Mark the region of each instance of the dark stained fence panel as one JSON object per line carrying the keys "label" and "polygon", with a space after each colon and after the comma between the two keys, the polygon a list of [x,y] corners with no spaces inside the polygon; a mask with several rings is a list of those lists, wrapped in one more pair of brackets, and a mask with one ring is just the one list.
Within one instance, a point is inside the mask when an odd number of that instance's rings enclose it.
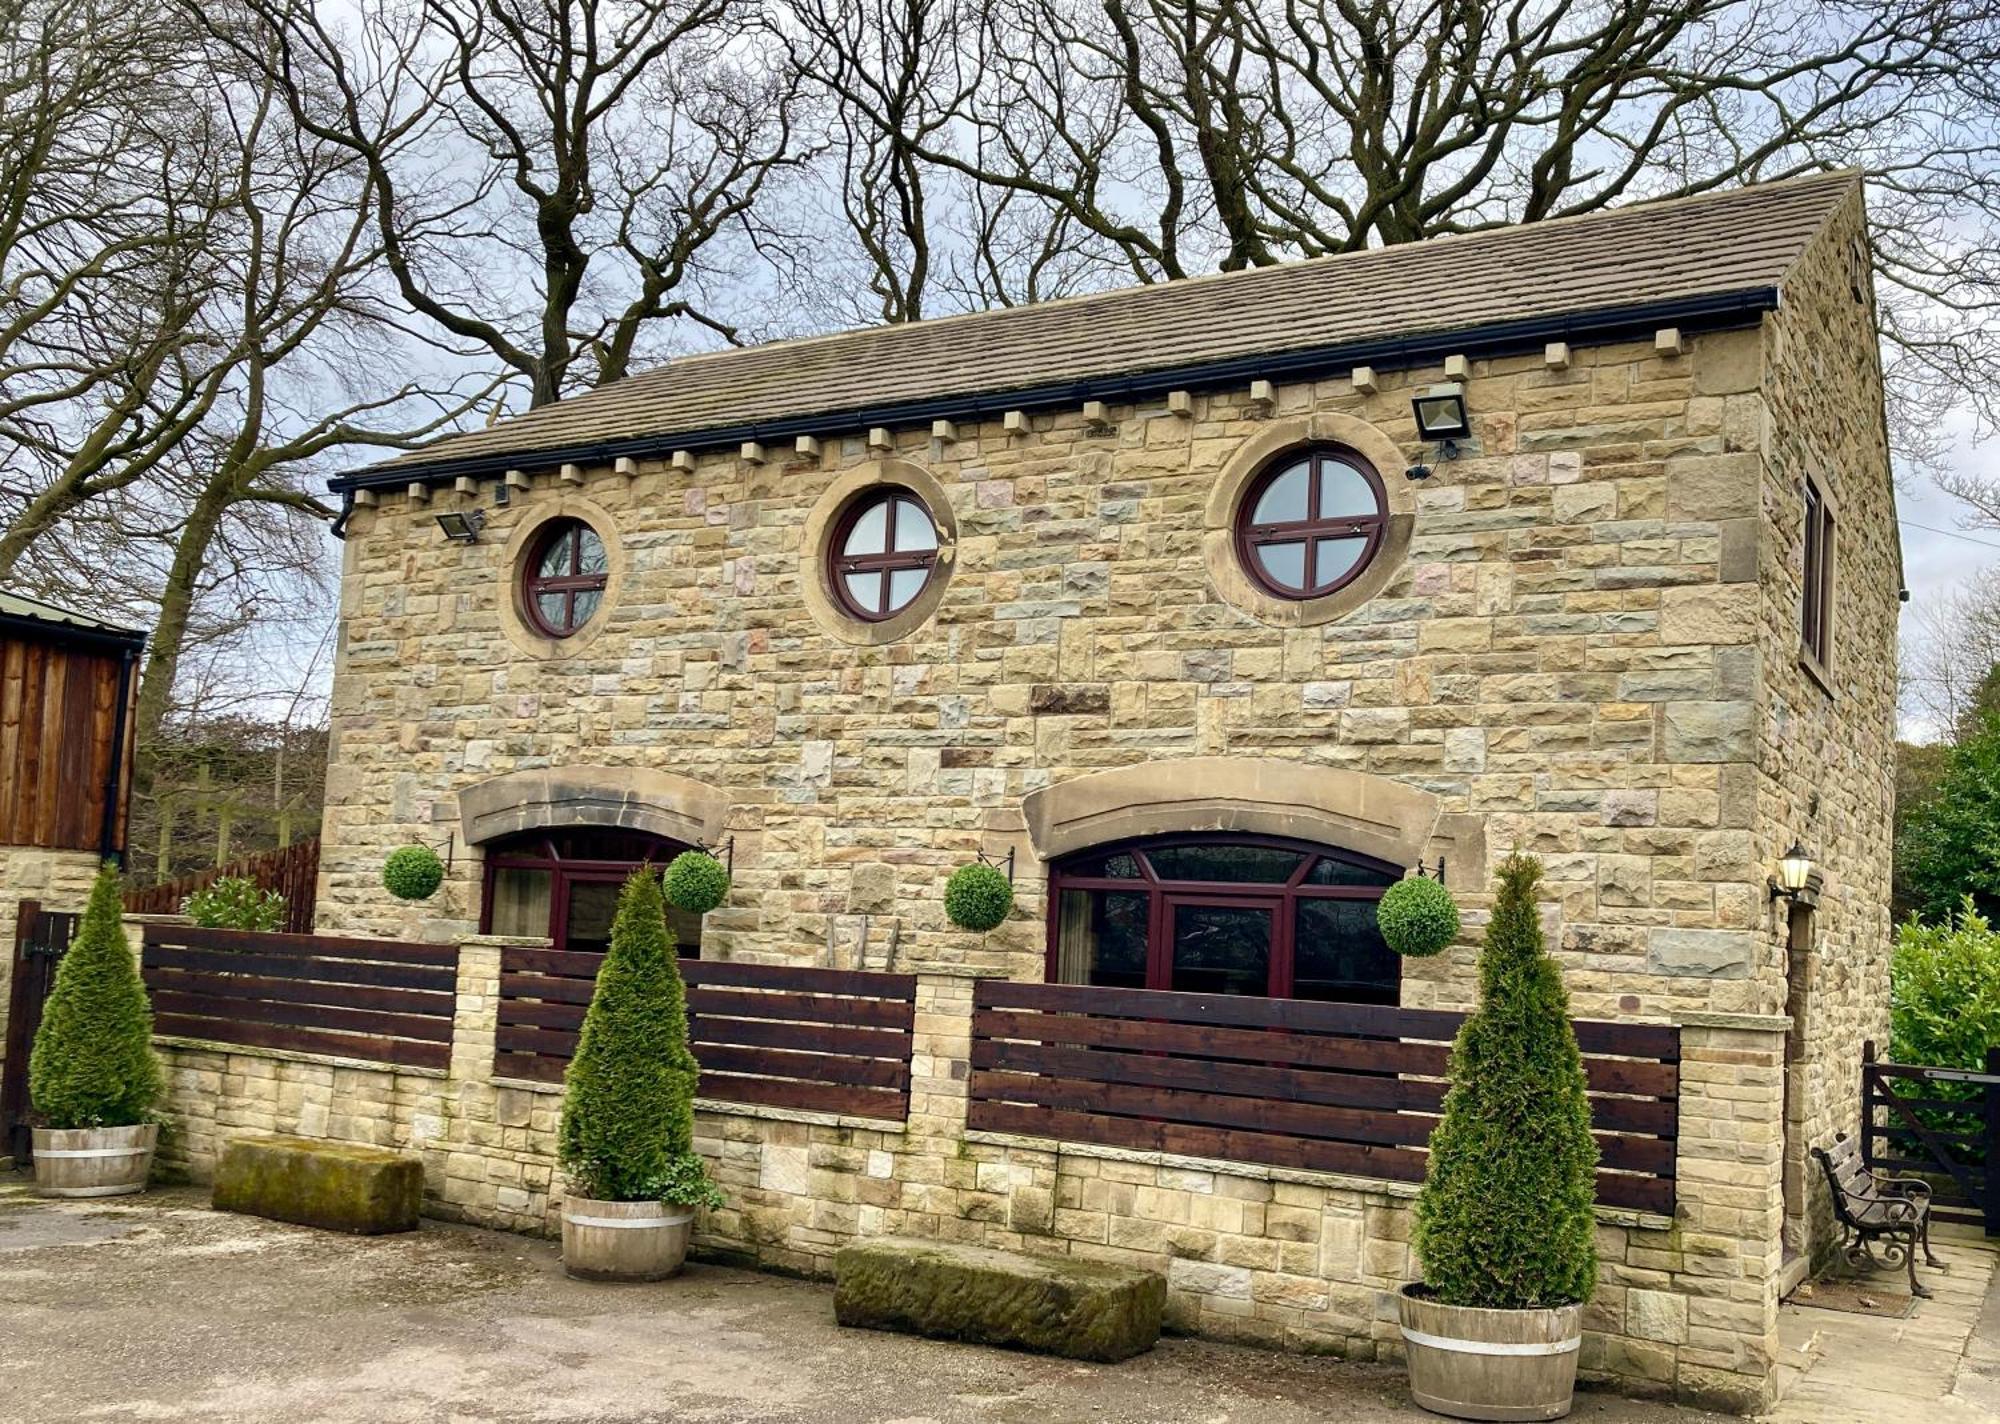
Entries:
{"label": "dark stained fence panel", "polygon": [[315,916],[317,882],[321,843],[317,836],[280,848],[239,858],[227,864],[159,884],[127,890],[122,899],[127,913],[179,914],[184,898],[224,877],[250,878],[261,889],[278,892],[285,900],[285,914],[281,929],[287,933],[305,935],[312,933]]}
{"label": "dark stained fence panel", "polygon": [[[1450,1042],[1464,1016],[1442,1011],[985,980],[976,989],[969,1126],[979,1129],[1224,1160],[1308,1168],[1399,1181],[1420,1181],[1443,1099]],[[1599,1198],[1604,1204],[1667,1213],[1673,1211],[1679,1051],[1678,1031],[1669,1026],[1578,1022],[1600,1155]]]}
{"label": "dark stained fence panel", "polygon": [[[907,1117],[915,990],[915,976],[773,965],[682,960],[679,965],[688,990],[691,1047],[702,1069],[699,1092],[708,1099],[897,1120]],[[510,947],[503,951],[495,1074],[543,1082],[559,1082],[573,1054],[602,956],[593,953]]]}
{"label": "dark stained fence panel", "polygon": [[145,928],[142,964],[158,1034],[213,1042],[366,1059],[389,1065],[441,1069],[448,1066],[455,1009],[457,945],[150,925]]}

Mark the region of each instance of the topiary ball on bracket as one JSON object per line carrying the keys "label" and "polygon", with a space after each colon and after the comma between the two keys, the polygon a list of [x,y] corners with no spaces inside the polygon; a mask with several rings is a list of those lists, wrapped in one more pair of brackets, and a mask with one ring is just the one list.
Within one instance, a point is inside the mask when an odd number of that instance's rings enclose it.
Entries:
{"label": "topiary ball on bracket", "polygon": [[1440,953],[1456,939],[1460,928],[1460,915],[1454,900],[1441,881],[1415,875],[1386,889],[1377,907],[1378,928],[1389,947],[1401,956],[1416,958],[1429,957]]}
{"label": "topiary ball on bracket", "polygon": [[950,922],[963,929],[983,933],[996,927],[1006,919],[1013,905],[1013,886],[1003,871],[992,865],[975,863],[959,868],[948,880],[944,894],[945,911]]}
{"label": "topiary ball on bracket", "polygon": [[704,851],[688,850],[675,857],[665,871],[663,885],[666,900],[680,910],[699,915],[722,904],[728,894],[731,882],[729,872],[718,859]]}
{"label": "topiary ball on bracket", "polygon": [[382,875],[383,884],[390,893],[400,899],[415,901],[428,899],[441,885],[445,872],[444,865],[435,851],[427,846],[413,844],[393,850],[385,860]]}

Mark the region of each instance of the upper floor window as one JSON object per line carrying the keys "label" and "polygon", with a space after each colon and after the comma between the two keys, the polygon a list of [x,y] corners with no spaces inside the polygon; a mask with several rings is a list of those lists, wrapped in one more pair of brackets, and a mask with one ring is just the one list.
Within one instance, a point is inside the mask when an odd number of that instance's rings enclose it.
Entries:
{"label": "upper floor window", "polygon": [[600,536],[590,525],[575,517],[551,520],[534,544],[524,570],[524,604],[529,620],[538,631],[552,638],[565,638],[581,629],[600,608],[608,578],[607,552]]}
{"label": "upper floor window", "polygon": [[1822,490],[1810,476],[1804,480],[1804,548],[1801,615],[1801,648],[1807,658],[1821,670],[1830,667],[1835,556],[1835,518]]}
{"label": "upper floor window", "polygon": [[1271,594],[1291,600],[1317,599],[1341,588],[1362,574],[1380,548],[1388,517],[1386,493],[1378,474],[1357,456],[1344,450],[1328,448],[1282,457],[1250,483],[1237,515],[1237,541],[1244,566],[1254,581]]}
{"label": "upper floor window", "polygon": [[932,578],[938,564],[939,538],[931,513],[911,490],[894,486],[865,493],[840,517],[830,548],[829,581],[844,611],[866,622],[881,622],[902,611],[918,598]]}

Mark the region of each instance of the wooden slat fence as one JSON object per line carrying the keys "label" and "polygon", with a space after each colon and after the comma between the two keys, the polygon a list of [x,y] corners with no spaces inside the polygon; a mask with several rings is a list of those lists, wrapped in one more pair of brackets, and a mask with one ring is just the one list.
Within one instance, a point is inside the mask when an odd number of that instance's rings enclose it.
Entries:
{"label": "wooden slat fence", "polygon": [[[900,1120],[907,1115],[915,988],[913,975],[758,964],[683,960],[679,966],[688,987],[691,1047],[702,1068],[699,1092],[709,1099]],[[602,955],[509,946],[503,953],[495,1074],[544,1082],[559,1082],[573,1053]]]}
{"label": "wooden slat fence", "polygon": [[280,930],[292,934],[311,934],[314,924],[321,841],[316,837],[269,851],[246,856],[220,866],[155,885],[125,891],[122,904],[128,914],[179,914],[184,898],[226,876],[250,878],[262,889],[278,891],[286,900],[286,914]]}
{"label": "wooden slat fence", "polygon": [[[1449,1043],[1465,1016],[1443,1011],[982,980],[975,989],[969,1122],[970,1128],[1223,1160],[1314,1169],[1396,1181],[1420,1181],[1442,1101]],[[1674,1027],[1579,1021],[1575,1026],[1584,1057],[1601,1157],[1598,1200],[1609,1205],[1670,1214],[1673,1208],[1680,1034]]]}
{"label": "wooden slat fence", "polygon": [[448,1066],[455,1008],[457,945],[237,931],[149,924],[145,929],[142,964],[158,1034],[266,1048],[292,1050],[372,1060],[392,1065],[439,1068]]}

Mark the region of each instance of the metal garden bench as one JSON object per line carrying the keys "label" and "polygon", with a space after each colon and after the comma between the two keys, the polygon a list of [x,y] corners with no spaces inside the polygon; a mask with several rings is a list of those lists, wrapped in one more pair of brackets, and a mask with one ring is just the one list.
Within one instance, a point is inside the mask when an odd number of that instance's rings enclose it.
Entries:
{"label": "metal garden bench", "polygon": [[[1927,1298],[1933,1294],[1917,1281],[1915,1256],[1920,1245],[1927,1266],[1940,1267],[1929,1243],[1931,1186],[1919,1178],[1879,1176],[1862,1162],[1859,1140],[1841,1135],[1830,1150],[1813,1148],[1812,1153],[1822,1168],[1832,1196],[1835,1213],[1843,1228],[1843,1248],[1849,1264],[1858,1269],[1907,1268],[1912,1296]],[[1882,1242],[1882,1260],[1876,1258],[1874,1245]]]}

